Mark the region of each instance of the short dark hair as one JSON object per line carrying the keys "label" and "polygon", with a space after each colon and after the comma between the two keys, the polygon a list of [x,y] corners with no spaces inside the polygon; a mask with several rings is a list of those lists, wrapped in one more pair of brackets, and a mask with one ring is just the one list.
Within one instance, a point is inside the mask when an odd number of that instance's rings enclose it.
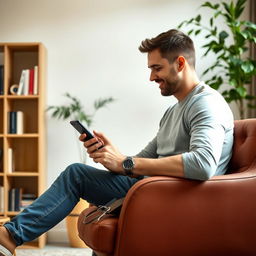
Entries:
{"label": "short dark hair", "polygon": [[[178,30],[174,29],[172,29],[162,33],[155,37],[150,39],[146,39],[142,41],[140,47],[139,45],[139,50],[144,53],[147,52],[147,53],[152,51],[158,48],[160,52],[162,57],[166,58],[170,63],[174,61],[174,59],[180,55],[184,55],[190,66],[194,67],[195,69],[195,51],[193,42],[191,38],[182,32]],[[175,54],[175,56],[172,55]]]}

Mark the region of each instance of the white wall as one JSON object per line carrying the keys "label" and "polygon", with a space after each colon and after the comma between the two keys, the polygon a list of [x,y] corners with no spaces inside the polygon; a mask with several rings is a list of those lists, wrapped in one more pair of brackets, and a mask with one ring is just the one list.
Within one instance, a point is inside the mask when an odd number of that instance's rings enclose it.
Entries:
{"label": "white wall", "polygon": [[[95,98],[112,96],[118,100],[106,109],[100,111],[96,117],[93,128],[104,132],[119,148],[125,154],[135,154],[152,138],[157,130],[159,121],[165,110],[174,99],[161,97],[157,84],[149,83],[149,71],[147,67],[146,55],[141,54],[137,49],[141,41],[147,37],[152,37],[164,31],[177,26],[182,20],[190,18],[196,14],[200,1],[184,0],[180,1],[168,0],[75,0],[71,1],[65,0],[0,0],[0,42],[43,42],[48,51],[47,105],[52,105],[66,103],[62,95],[67,92],[79,97],[89,111]],[[47,151],[48,155],[47,184],[48,187],[64,168],[71,163],[79,161],[75,135],[68,122],[52,120],[47,113],[48,143]],[[200,47],[203,42],[195,38],[198,60],[198,73],[200,74],[207,64],[211,62],[211,58],[200,60],[202,53]],[[60,232],[65,227],[61,223],[52,232]]]}

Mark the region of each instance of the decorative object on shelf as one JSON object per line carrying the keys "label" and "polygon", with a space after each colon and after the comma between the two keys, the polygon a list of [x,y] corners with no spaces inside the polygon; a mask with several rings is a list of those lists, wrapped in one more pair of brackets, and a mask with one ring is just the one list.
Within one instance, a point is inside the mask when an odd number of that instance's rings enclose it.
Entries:
{"label": "decorative object on shelf", "polygon": [[[115,101],[115,99],[111,97],[105,98],[100,98],[94,101],[94,106],[93,104],[94,109],[93,113],[89,114],[84,110],[84,107],[80,101],[80,100],[75,97],[70,95],[68,92],[63,95],[71,101],[69,104],[58,106],[49,106],[46,111],[52,111],[51,117],[64,120],[68,119],[77,120],[86,123],[87,127],[90,128],[92,124],[97,111],[102,108]],[[80,153],[80,156],[82,163],[86,163],[86,155],[84,151],[84,147],[83,147],[79,140],[77,140]]]}
{"label": "decorative object on shelf", "polygon": [[13,95],[17,95],[18,90],[19,86],[20,85],[15,84],[11,86],[10,89],[10,94]]}
{"label": "decorative object on shelf", "polygon": [[[184,21],[177,27],[180,28],[187,26],[192,27],[187,34],[198,36],[203,32],[206,44],[205,43],[202,47],[206,49],[203,57],[207,56],[210,52],[216,56],[216,61],[209,67],[207,67],[203,73],[203,76],[207,74],[212,76],[205,82],[216,90],[224,88],[222,94],[225,98],[227,102],[235,102],[238,107],[241,120],[245,117],[245,111],[246,107],[255,108],[256,106],[250,103],[255,99],[255,95],[250,95],[247,87],[252,81],[252,77],[256,75],[256,61],[248,56],[249,44],[256,44],[256,24],[245,20],[239,20],[245,8],[246,0],[233,0],[223,2],[223,1],[219,4],[213,4],[209,1],[205,2],[200,6],[203,8],[207,8],[212,10],[212,14],[209,18],[209,24],[207,27],[205,21],[203,22],[200,14],[193,18]],[[221,19],[224,26],[219,26],[215,23]],[[228,84],[229,88],[222,87]],[[245,104],[247,101],[247,107]]]}

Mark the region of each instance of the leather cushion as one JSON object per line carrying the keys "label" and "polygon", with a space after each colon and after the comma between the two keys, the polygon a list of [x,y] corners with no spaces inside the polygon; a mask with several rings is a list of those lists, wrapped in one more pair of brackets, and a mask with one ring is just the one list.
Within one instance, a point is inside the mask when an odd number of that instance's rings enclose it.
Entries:
{"label": "leather cushion", "polygon": [[81,213],[79,217],[78,224],[79,237],[91,248],[96,251],[101,252],[108,254],[109,254],[113,253],[115,245],[115,241],[117,229],[118,218],[116,217],[111,216],[107,215],[103,217],[100,221],[88,224],[84,224],[83,221],[85,216],[96,208],[93,206],[86,209]]}

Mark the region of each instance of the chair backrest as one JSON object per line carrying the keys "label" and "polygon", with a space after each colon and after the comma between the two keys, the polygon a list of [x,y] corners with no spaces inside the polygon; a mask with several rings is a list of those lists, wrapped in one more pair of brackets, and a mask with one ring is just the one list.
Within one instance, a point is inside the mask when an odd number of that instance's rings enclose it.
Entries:
{"label": "chair backrest", "polygon": [[230,161],[228,173],[237,173],[246,171],[256,166],[256,119],[246,119],[242,120],[236,120],[234,124],[234,138],[233,153],[232,157]]}

